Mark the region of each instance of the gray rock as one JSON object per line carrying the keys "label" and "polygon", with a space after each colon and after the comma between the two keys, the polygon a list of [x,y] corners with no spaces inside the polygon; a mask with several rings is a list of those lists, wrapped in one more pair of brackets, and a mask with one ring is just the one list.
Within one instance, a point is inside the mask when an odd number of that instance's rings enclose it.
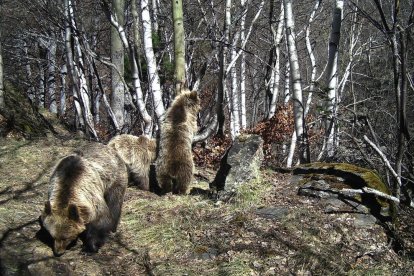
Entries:
{"label": "gray rock", "polygon": [[228,196],[236,193],[240,186],[258,177],[261,164],[263,160],[263,139],[258,135],[240,135],[235,140],[233,144],[222,159],[219,171],[218,171],[214,180],[210,185],[210,188],[214,188],[218,191],[223,191],[222,195],[226,195]]}

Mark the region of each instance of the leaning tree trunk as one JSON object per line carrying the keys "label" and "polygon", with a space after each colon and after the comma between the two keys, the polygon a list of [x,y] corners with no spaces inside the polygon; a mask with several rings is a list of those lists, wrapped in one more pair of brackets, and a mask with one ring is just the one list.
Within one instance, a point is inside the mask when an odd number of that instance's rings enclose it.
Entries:
{"label": "leaning tree trunk", "polygon": [[300,71],[298,58],[295,41],[294,25],[294,21],[292,9],[292,0],[284,0],[285,20],[285,25],[287,42],[288,46],[289,60],[291,72],[292,87],[293,93],[292,97],[294,109],[295,132],[296,132],[297,141],[299,144],[299,163],[309,163],[309,155],[308,144],[305,130],[304,109],[302,98],[302,88]]}
{"label": "leaning tree trunk", "polygon": [[185,35],[183,21],[183,13],[182,0],[172,0],[173,15],[174,29],[174,60],[175,70],[174,74],[175,84],[175,95],[179,95],[183,89],[186,85],[185,52]]}
{"label": "leaning tree trunk", "polygon": [[[113,25],[111,28],[111,61],[114,66],[111,70],[111,89],[112,87],[110,102],[112,111],[114,112],[118,127],[115,131],[119,133],[122,129],[124,124],[124,112],[125,94],[125,90],[122,78],[124,74],[124,48],[118,31]],[[112,11],[119,24],[123,27],[124,21],[124,14],[125,0],[112,0]]]}

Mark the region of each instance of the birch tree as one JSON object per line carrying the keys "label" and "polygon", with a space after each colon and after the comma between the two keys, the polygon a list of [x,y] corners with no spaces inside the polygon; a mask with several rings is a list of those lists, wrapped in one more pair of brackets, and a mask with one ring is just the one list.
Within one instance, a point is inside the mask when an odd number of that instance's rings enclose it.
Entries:
{"label": "birch tree", "polygon": [[148,0],[141,0],[141,15],[143,30],[143,38],[144,50],[147,62],[148,74],[148,78],[150,90],[152,94],[154,105],[155,112],[160,123],[161,119],[162,120],[165,110],[162,99],[162,95],[160,82],[158,72],[157,64],[154,53],[152,41],[152,28]]}
{"label": "birch tree", "polygon": [[[124,116],[125,94],[125,90],[124,85],[122,80],[124,73],[124,48],[118,31],[113,25],[111,28],[111,61],[113,65],[111,72],[111,107],[113,112],[114,112],[117,123],[119,129],[116,129],[117,132],[121,131],[124,124]],[[112,0],[112,13],[119,25],[122,26],[124,25],[124,12],[125,0]]]}
{"label": "birch tree", "polygon": [[310,39],[310,32],[311,24],[313,23],[316,13],[317,12],[322,1],[323,0],[317,0],[312,11],[307,24],[306,29],[305,37],[306,47],[311,65],[311,74],[310,78],[309,91],[305,107],[304,114],[305,118],[309,111],[313,93],[315,89],[316,77],[317,69],[315,57],[312,47]]}
{"label": "birch tree", "polygon": [[[302,97],[302,88],[300,71],[298,57],[296,47],[294,27],[294,21],[292,9],[292,0],[284,0],[285,22],[285,26],[288,48],[291,78],[292,87],[293,93],[292,98],[294,107],[295,135],[299,144],[299,163],[309,163],[309,146],[307,140],[305,129],[304,111],[304,107]],[[288,162],[288,167],[291,166]],[[293,144],[293,138],[292,141]]]}
{"label": "birch tree", "polygon": [[336,0],[333,12],[331,31],[329,42],[328,53],[327,78],[327,90],[326,112],[325,135],[324,147],[328,157],[332,157],[335,151],[335,147],[338,142],[337,131],[337,126],[335,122],[338,102],[337,86],[338,82],[338,51],[340,39],[340,33],[343,14],[343,9],[344,1],[340,0]]}
{"label": "birch tree", "polygon": [[75,102],[75,107],[80,124],[85,130],[87,135],[94,139],[98,138],[94,125],[90,107],[89,90],[86,81],[84,70],[85,69],[83,55],[77,34],[72,33],[72,29],[77,31],[74,13],[74,8],[72,0],[64,0],[65,16],[65,32],[66,57],[68,69],[73,87]]}
{"label": "birch tree", "polygon": [[223,36],[220,46],[219,68],[219,76],[217,96],[217,104],[216,108],[218,124],[218,135],[224,138],[224,124],[225,120],[224,109],[224,102],[227,88],[226,83],[227,70],[226,72],[227,64],[228,45],[230,35],[231,19],[231,12],[232,0],[226,0],[225,9],[224,27]]}
{"label": "birch tree", "polygon": [[272,33],[273,43],[274,59],[274,63],[272,59],[272,67],[270,73],[270,77],[268,83],[268,87],[270,98],[268,118],[269,119],[273,117],[276,111],[277,104],[277,100],[279,95],[280,77],[280,64],[281,60],[280,57],[280,53],[281,45],[283,37],[284,17],[284,12],[283,3],[281,3],[280,14],[278,19],[277,28],[276,25],[273,21],[273,0],[271,3],[271,21],[270,25]]}
{"label": "birch tree", "polygon": [[55,34],[52,34],[49,38],[47,52],[47,96],[49,100],[49,111],[52,113],[57,114],[58,109],[57,111],[56,90],[56,81],[55,77],[56,73],[56,59],[57,43],[57,39]]}
{"label": "birch tree", "polygon": [[[247,125],[246,108],[246,77],[245,79],[246,71],[246,56],[244,50],[241,55],[240,68],[240,98],[241,126],[242,129],[246,129]],[[247,13],[243,12],[243,13],[240,24],[240,40],[245,42],[246,38],[245,26],[246,24],[246,17]],[[240,1],[242,10],[243,11],[247,10],[246,4],[246,0],[242,0]]]}

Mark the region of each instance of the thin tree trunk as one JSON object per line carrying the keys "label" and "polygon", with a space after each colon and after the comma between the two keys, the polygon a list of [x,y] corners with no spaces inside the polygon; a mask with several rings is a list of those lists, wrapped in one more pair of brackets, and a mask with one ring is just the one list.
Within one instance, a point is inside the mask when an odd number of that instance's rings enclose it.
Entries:
{"label": "thin tree trunk", "polygon": [[57,43],[55,35],[51,36],[53,37],[49,37],[47,52],[47,63],[48,61],[47,72],[48,75],[47,80],[47,87],[48,93],[47,93],[49,101],[49,111],[52,113],[57,114],[56,89],[56,81],[55,77],[56,67],[56,57]]}
{"label": "thin tree trunk", "polygon": [[333,14],[332,25],[329,43],[329,53],[327,69],[327,85],[328,89],[326,106],[327,118],[325,125],[325,136],[326,152],[328,157],[332,157],[334,155],[338,137],[337,136],[336,114],[338,102],[337,83],[338,85],[338,52],[340,37],[340,32],[342,20],[343,9],[344,1],[340,0],[336,0]]}
{"label": "thin tree trunk", "polygon": [[309,163],[308,148],[308,144],[306,134],[304,130],[305,126],[304,113],[304,108],[302,98],[302,88],[300,71],[298,57],[296,47],[294,28],[294,22],[292,10],[292,0],[284,0],[285,20],[286,35],[288,46],[289,58],[291,73],[293,96],[294,116],[296,136],[299,144],[299,163]]}
{"label": "thin tree trunk", "polygon": [[37,106],[41,108],[45,108],[45,70],[44,65],[42,60],[40,60],[37,62],[39,70],[38,87],[38,91],[36,99],[37,103]]}
{"label": "thin tree trunk", "polygon": [[[1,37],[2,39],[1,32],[2,34],[1,25],[0,28],[0,109],[4,109],[5,108],[4,89],[4,82],[3,67],[2,48]],[[0,14],[2,11],[2,4],[0,4]]]}
{"label": "thin tree trunk", "polygon": [[227,45],[229,41],[231,21],[231,0],[226,0],[225,13],[224,33],[223,38],[220,45],[220,56],[219,60],[220,60],[219,78],[217,96],[217,105],[216,109],[218,122],[218,135],[224,138],[224,124],[225,120],[224,109],[224,103],[226,91],[226,77],[227,73],[226,71],[228,46]]}
{"label": "thin tree trunk", "polygon": [[312,98],[313,93],[315,89],[316,76],[317,70],[315,58],[311,44],[310,37],[310,28],[312,23],[319,8],[320,4],[323,0],[317,0],[315,4],[311,14],[309,18],[305,36],[306,46],[311,64],[312,67],[311,74],[309,89],[309,91],[306,103],[304,112],[304,116],[306,119],[307,114],[308,114]]}
{"label": "thin tree trunk", "polygon": [[165,112],[165,110],[162,99],[162,95],[159,77],[158,73],[157,64],[154,53],[152,41],[152,30],[150,14],[149,9],[148,0],[141,0],[141,14],[143,29],[143,34],[144,50],[147,62],[149,86],[153,96],[155,113],[156,113],[159,122],[161,122]]}
{"label": "thin tree trunk", "polygon": [[[284,105],[287,105],[291,98],[290,85],[290,65],[289,58],[287,55],[285,64],[284,85]],[[287,46],[287,40],[286,42],[286,48]]]}
{"label": "thin tree trunk", "polygon": [[[79,119],[83,118],[85,126],[86,135],[94,139],[98,139],[98,137],[94,125],[91,113],[90,104],[90,100],[88,94],[89,93],[84,71],[83,71],[85,67],[83,61],[83,56],[78,36],[73,34],[71,31],[72,28],[76,30],[76,24],[74,15],[74,11],[73,2],[70,0],[65,0],[67,10],[67,14],[68,24],[67,29],[69,37],[67,37],[66,46],[67,56],[71,58],[70,60],[68,57],[68,68],[70,65],[70,71],[72,82],[74,85],[76,94],[75,105],[78,104],[79,111],[80,115]],[[77,62],[74,58],[75,56],[71,49],[71,42],[73,42],[74,49],[76,52],[76,56]],[[73,41],[70,41],[72,37]]]}
{"label": "thin tree trunk", "polygon": [[74,60],[72,48],[72,31],[71,24],[72,2],[71,0],[64,0],[65,20],[65,41],[66,61],[70,80],[70,84],[69,86],[72,94],[75,100],[74,101],[76,116],[78,121],[76,124],[76,128],[80,127],[83,128],[84,126],[84,122],[81,109],[80,104],[78,100],[76,100],[77,96],[76,87],[77,86],[76,77],[74,71]]}
{"label": "thin tree trunk", "polygon": [[[238,83],[237,70],[236,66],[233,66],[230,72],[231,78],[231,113],[231,129],[232,139],[233,139],[238,136],[240,132],[239,115],[238,87]],[[232,61],[236,56],[237,54],[236,50],[235,45],[237,45],[238,37],[238,33],[236,33],[234,38],[233,45],[231,52],[231,57]]]}
{"label": "thin tree trunk", "polygon": [[275,50],[275,58],[274,67],[271,73],[271,76],[269,86],[271,96],[268,117],[268,119],[272,118],[276,112],[277,102],[279,94],[280,78],[280,52],[281,44],[283,36],[284,18],[284,12],[283,3],[281,3],[281,9],[279,18],[276,30],[274,24],[275,23],[271,23],[271,27],[273,39]]}
{"label": "thin tree trunk", "polygon": [[125,49],[128,49],[129,58],[130,62],[132,82],[135,100],[136,100],[139,111],[143,119],[143,130],[144,134],[149,136],[151,132],[152,123],[152,119],[148,112],[146,108],[146,104],[143,93],[139,76],[138,63],[138,53],[137,49],[139,48],[140,42],[138,18],[138,11],[136,1],[131,1],[131,13],[133,21],[133,46],[128,41],[127,36],[124,29],[117,21],[112,15],[108,6],[105,2],[101,3],[104,10],[111,25],[115,27],[118,31],[120,37]]}
{"label": "thin tree trunk", "polygon": [[[246,61],[245,52],[243,51],[241,55],[240,74],[240,100],[241,122],[241,126],[242,130],[247,128],[246,107],[246,81],[245,83],[246,75]],[[246,39],[245,28],[246,16],[247,12],[244,12],[242,18],[241,17],[240,30],[240,35],[241,41],[245,41]],[[242,11],[246,11],[246,0],[241,0]]]}
{"label": "thin tree trunk", "polygon": [[60,72],[61,83],[60,96],[60,104],[59,115],[62,116],[65,114],[66,110],[66,79],[68,71],[67,70],[67,66],[65,62],[64,64],[62,64]]}
{"label": "thin tree trunk", "polygon": [[[125,90],[124,85],[122,80],[124,73],[124,48],[118,31],[113,25],[111,28],[111,61],[114,66],[111,71],[111,96],[110,100],[112,111],[114,112],[117,122],[117,127],[116,132],[120,132],[122,130],[124,123]],[[119,25],[124,26],[124,16],[125,0],[112,0],[112,10],[113,14],[117,21]]]}
{"label": "thin tree trunk", "polygon": [[185,55],[185,36],[183,18],[183,13],[182,0],[172,0],[173,15],[174,29],[174,58],[175,70],[174,74],[175,84],[175,95],[179,95],[181,93],[182,89],[186,87],[186,71],[185,64],[186,66]]}

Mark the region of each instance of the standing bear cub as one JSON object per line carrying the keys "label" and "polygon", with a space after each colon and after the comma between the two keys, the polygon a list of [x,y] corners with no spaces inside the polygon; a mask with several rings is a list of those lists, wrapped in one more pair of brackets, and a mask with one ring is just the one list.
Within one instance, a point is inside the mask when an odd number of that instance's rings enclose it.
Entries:
{"label": "standing bear cub", "polygon": [[129,175],[129,183],[140,188],[138,189],[149,191],[150,189],[149,176],[151,163],[155,162],[156,154],[156,140],[143,136],[139,136],[139,137],[127,134],[124,134],[113,137],[108,144],[108,146],[114,149],[127,166]]}
{"label": "standing bear cub", "polygon": [[172,104],[165,114],[165,118],[161,124],[161,128],[159,144],[159,155],[156,162],[156,171],[157,181],[164,193],[171,192],[175,194],[185,194],[189,185],[192,181],[194,168],[192,152],[192,140],[197,128],[197,114],[200,108],[199,98],[196,91],[191,92],[187,90],[175,98]]}
{"label": "standing bear cub", "polygon": [[56,256],[62,255],[70,244],[74,243],[79,236],[83,241],[85,250],[91,252],[96,252],[103,244],[110,231],[115,232],[119,222],[124,195],[127,184],[127,170],[126,166],[113,149],[104,145],[95,143],[77,151],[59,161],[50,179],[50,185],[48,195],[48,200],[41,215],[40,220],[42,227],[48,231],[54,241],[53,251]]}

